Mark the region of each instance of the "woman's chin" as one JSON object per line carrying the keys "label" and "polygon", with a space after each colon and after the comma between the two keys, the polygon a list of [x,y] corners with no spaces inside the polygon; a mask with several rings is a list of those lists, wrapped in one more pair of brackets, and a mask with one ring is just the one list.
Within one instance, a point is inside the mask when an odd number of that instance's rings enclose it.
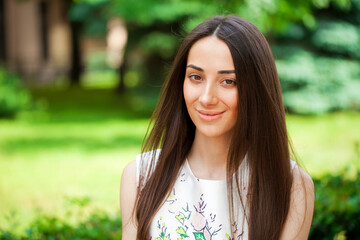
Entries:
{"label": "woman's chin", "polygon": [[230,131],[228,130],[222,130],[217,127],[213,126],[211,127],[197,128],[196,130],[196,134],[199,134],[203,136],[203,137],[212,138],[228,137],[230,135]]}

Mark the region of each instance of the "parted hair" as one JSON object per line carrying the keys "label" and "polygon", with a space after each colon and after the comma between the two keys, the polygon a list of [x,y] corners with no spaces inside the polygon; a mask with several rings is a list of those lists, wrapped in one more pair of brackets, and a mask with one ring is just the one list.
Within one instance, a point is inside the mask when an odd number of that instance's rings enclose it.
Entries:
{"label": "parted hair", "polygon": [[[277,240],[280,236],[289,210],[292,179],[290,164],[290,151],[280,84],[272,52],[265,38],[258,28],[248,21],[233,15],[211,17],[197,26],[184,38],[175,58],[170,72],[163,87],[161,97],[152,117],[143,145],[142,153],[160,148],[162,149],[155,163],[155,155],[144,173],[140,173],[139,186],[134,211],[137,224],[137,240],[147,239],[149,228],[154,216],[168,196],[175,182],[181,167],[184,163],[193,143],[195,134],[195,127],[188,114],[184,100],[183,89],[188,54],[190,49],[196,41],[208,36],[214,36],[225,42],[230,50],[235,67],[238,95],[238,117],[230,143],[226,169],[229,208],[230,218],[234,218],[234,199],[240,199],[248,225],[248,233],[249,239],[263,240]],[[241,195],[242,173],[238,170],[245,157],[249,171],[248,180],[248,189],[249,197],[245,205]]]}

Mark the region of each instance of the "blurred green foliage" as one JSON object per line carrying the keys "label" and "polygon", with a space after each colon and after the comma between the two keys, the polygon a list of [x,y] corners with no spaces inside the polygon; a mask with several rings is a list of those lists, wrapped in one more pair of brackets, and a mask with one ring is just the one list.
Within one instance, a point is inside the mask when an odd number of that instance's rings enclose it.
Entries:
{"label": "blurred green foliage", "polygon": [[145,54],[149,54],[158,53],[162,58],[167,59],[172,57],[175,53],[176,47],[178,43],[178,39],[174,36],[169,34],[158,32],[151,32],[151,33],[145,36],[140,42],[140,47]]}
{"label": "blurred green foliage", "polygon": [[309,239],[319,239],[328,240],[337,239],[334,237],[341,235],[346,236],[342,239],[359,239],[360,237],[360,188],[360,171],[358,171],[355,179],[350,179],[346,178],[346,170],[342,174],[336,175],[327,175],[320,179],[316,179],[314,180],[316,195],[315,209],[312,226]]}
{"label": "blurred green foliage", "polygon": [[24,239],[31,240],[36,240],[40,239],[45,240],[66,240],[70,239],[83,240],[87,239],[91,240],[108,239],[116,239],[120,240],[122,235],[120,214],[110,215],[106,212],[98,208],[93,207],[89,198],[85,197],[69,198],[67,207],[65,217],[54,216],[42,214],[40,213],[30,224],[27,230],[22,234],[16,234],[11,231],[0,229],[0,240],[20,240]]}
{"label": "blurred green foliage", "polygon": [[315,14],[318,20],[316,26],[310,29],[301,24],[292,24],[287,32],[282,32],[274,33],[272,48],[275,56],[279,75],[282,85],[284,102],[287,108],[290,112],[301,114],[319,114],[331,111],[344,110],[360,110],[360,19],[355,17],[349,17],[349,13],[360,16],[360,1],[352,1],[350,8],[341,9],[334,5],[330,5],[327,9],[319,10]]}
{"label": "blurred green foliage", "polygon": [[29,91],[21,85],[21,80],[16,74],[12,73],[1,66],[0,67],[0,118],[14,118],[19,111],[25,110],[29,108],[31,104],[31,99]]}
{"label": "blurred green foliage", "polygon": [[356,25],[342,21],[337,21],[334,19],[326,21],[324,20],[320,22],[317,31],[315,31],[311,40],[314,45],[315,46],[328,54],[342,56],[347,56],[356,59],[360,59],[360,30],[359,25]]}
{"label": "blurred green foliage", "polygon": [[355,109],[359,109],[360,105],[360,65],[359,61],[337,58],[324,57],[316,56],[311,52],[300,49],[296,49],[293,54],[285,59],[276,60],[277,66],[283,89],[283,96],[286,107],[292,112],[303,114],[319,114],[334,110]]}
{"label": "blurred green foliage", "polygon": [[82,23],[82,34],[90,36],[104,36],[107,31],[107,21],[110,16],[102,9],[108,4],[108,0],[94,0],[92,1],[75,1],[72,5],[68,14],[71,21]]}
{"label": "blurred green foliage", "polygon": [[[322,9],[327,8],[332,4],[341,9],[349,9],[351,5],[351,0],[308,0],[298,1],[276,0],[269,1],[263,0],[230,0],[226,1],[206,0],[188,0],[184,1],[172,0],[140,0],[136,1],[120,0],[108,0],[109,6],[107,13],[110,15],[116,15],[124,18],[127,22],[141,26],[152,25],[158,22],[168,22],[183,21],[185,28],[184,30],[188,31],[205,19],[216,14],[237,14],[249,20],[259,27],[264,32],[283,29],[290,24],[294,22],[300,22],[309,27],[314,27],[316,24],[316,19],[313,12],[314,9]],[[78,0],[77,2],[94,4],[94,2],[102,2],[91,0]]]}

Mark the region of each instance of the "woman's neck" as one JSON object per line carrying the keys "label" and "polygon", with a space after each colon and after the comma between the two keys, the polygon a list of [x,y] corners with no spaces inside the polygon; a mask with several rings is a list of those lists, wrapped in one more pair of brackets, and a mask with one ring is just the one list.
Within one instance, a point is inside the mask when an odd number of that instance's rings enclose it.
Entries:
{"label": "woman's neck", "polygon": [[187,157],[191,168],[194,173],[198,178],[211,179],[224,179],[226,176],[226,165],[229,147],[229,140],[226,136],[214,137],[209,137],[202,134],[196,131],[193,144],[191,149]]}

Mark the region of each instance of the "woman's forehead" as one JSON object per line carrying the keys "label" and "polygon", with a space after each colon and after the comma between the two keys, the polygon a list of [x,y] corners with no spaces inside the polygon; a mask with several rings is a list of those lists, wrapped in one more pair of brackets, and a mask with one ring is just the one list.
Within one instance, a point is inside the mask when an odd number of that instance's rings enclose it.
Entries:
{"label": "woman's forehead", "polygon": [[231,53],[229,48],[224,41],[221,40],[214,36],[210,36],[201,39],[194,43],[190,49],[187,60],[187,65],[193,65],[201,68],[205,70],[208,68],[210,69],[225,70],[234,70],[234,65]]}

